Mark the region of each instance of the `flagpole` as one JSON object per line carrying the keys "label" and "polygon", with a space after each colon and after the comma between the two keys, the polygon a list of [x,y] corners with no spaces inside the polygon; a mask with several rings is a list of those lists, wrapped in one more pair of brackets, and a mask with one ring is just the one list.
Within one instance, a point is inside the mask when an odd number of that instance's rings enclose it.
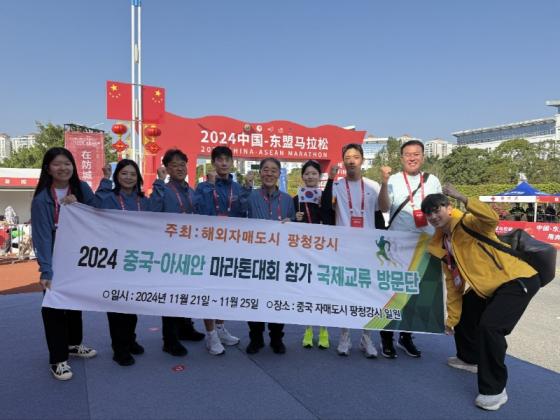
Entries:
{"label": "flagpole", "polygon": [[142,59],[141,48],[141,2],[142,1],[138,0],[138,16],[138,29],[137,33],[138,37],[138,60],[137,64],[138,74],[138,102],[139,106],[138,109],[139,127],[138,142],[139,146],[138,153],[138,160],[137,162],[142,173],[144,169],[143,166],[144,151],[143,138],[143,103],[142,105],[143,97],[142,81],[141,72]]}
{"label": "flagpole", "polygon": [[135,46],[135,34],[136,30],[135,19],[135,0],[132,0],[131,3],[131,81],[132,101],[131,105],[132,109],[131,116],[132,116],[131,131],[131,156],[134,161],[136,157],[136,105],[136,85],[135,62]]}

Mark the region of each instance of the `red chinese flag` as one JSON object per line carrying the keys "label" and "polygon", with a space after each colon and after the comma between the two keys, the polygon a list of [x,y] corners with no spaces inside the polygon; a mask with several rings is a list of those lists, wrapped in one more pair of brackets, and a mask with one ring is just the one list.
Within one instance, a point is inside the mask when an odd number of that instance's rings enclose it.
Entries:
{"label": "red chinese flag", "polygon": [[143,110],[142,121],[148,123],[161,123],[165,112],[165,89],[160,87],[148,86],[142,86],[142,106]]}
{"label": "red chinese flag", "polygon": [[132,88],[131,84],[111,81],[107,81],[106,87],[107,99],[107,119],[120,120],[132,120]]}

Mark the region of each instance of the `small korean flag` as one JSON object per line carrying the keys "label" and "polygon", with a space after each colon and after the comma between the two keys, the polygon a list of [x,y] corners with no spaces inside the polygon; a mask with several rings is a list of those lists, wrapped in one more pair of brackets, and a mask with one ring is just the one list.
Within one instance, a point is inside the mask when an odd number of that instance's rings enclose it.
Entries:
{"label": "small korean flag", "polygon": [[318,188],[300,187],[298,194],[298,199],[300,203],[311,203],[320,204],[322,191]]}

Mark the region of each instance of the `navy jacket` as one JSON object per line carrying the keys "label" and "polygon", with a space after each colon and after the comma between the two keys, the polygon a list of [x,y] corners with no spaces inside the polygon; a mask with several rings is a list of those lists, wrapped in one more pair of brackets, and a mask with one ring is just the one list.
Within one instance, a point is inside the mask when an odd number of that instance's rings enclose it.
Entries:
{"label": "navy jacket", "polygon": [[288,218],[295,221],[295,214],[294,203],[292,197],[286,193],[276,190],[270,195],[260,188],[252,191],[251,195],[249,196],[248,217],[256,219],[276,220],[276,221]]}
{"label": "navy jacket", "polygon": [[[248,200],[253,188],[247,188],[234,181],[231,173],[226,180],[217,177],[215,184],[210,183],[206,181],[198,184],[196,191],[200,198],[201,202],[201,214],[214,216],[219,215],[226,215],[230,217],[247,217]],[[231,206],[228,211],[231,202]]]}
{"label": "navy jacket", "polygon": [[200,196],[187,184],[183,187],[173,181],[166,184],[164,181],[157,179],[153,184],[153,191],[150,197],[150,203],[151,211],[158,212],[199,214],[202,206]]}
{"label": "navy jacket", "polygon": [[[98,207],[104,209],[111,209],[133,211],[150,211],[150,201],[146,196],[140,197],[134,190],[130,195],[121,191],[119,194],[115,194],[111,181],[105,178],[103,178],[95,194],[98,201]],[[119,195],[122,200],[122,204],[125,206],[123,210],[121,203],[119,199]]]}
{"label": "navy jacket", "polygon": [[[44,188],[37,196],[33,198],[31,208],[32,230],[32,240],[35,254],[39,264],[40,280],[52,280],[53,275],[52,266],[52,255],[54,244],[56,230],[54,221],[55,205],[50,188]],[[92,190],[86,182],[81,182],[81,188],[83,196],[83,203],[92,206],[96,206],[98,202]]]}

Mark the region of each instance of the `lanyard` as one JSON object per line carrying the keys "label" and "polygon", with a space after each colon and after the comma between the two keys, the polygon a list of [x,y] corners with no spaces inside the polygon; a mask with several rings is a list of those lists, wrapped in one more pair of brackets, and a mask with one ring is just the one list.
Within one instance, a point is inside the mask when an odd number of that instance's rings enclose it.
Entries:
{"label": "lanyard", "polygon": [[[183,204],[183,202],[177,189],[172,180],[169,184],[169,185],[173,190],[175,193],[178,202],[181,209],[181,213],[187,213],[186,209]],[[189,201],[191,211],[195,209],[194,208],[191,197],[188,190],[187,191],[187,197]]]}
{"label": "lanyard", "polygon": [[[229,197],[227,205],[227,212],[228,216],[231,211],[233,198],[233,184],[230,185],[229,193]],[[214,187],[213,194],[214,203],[216,211],[217,214],[221,214],[220,209],[219,198],[216,192],[216,187]]]}
{"label": "lanyard", "polygon": [[[119,201],[121,208],[123,211],[126,210],[125,205],[125,203],[120,193],[119,194],[117,197]],[[140,211],[141,211],[140,199],[138,195],[136,197],[137,210]]]}
{"label": "lanyard", "polygon": [[[52,198],[54,202],[54,223],[56,227],[58,224],[60,209],[60,204],[58,200],[58,197],[55,190],[54,186],[51,185],[51,192]],[[70,192],[71,190],[69,185],[68,187],[65,196],[67,196]]]}
{"label": "lanyard", "polygon": [[[413,195],[412,192],[408,179],[407,174],[403,171],[403,175],[409,194],[409,200],[412,207],[414,209]],[[424,199],[424,178],[422,173],[420,173],[420,179],[421,197],[423,201]]]}
{"label": "lanyard", "polygon": [[[363,217],[365,206],[365,202],[364,183],[363,178],[361,178],[361,214]],[[350,215],[352,212],[353,207],[351,194],[348,181],[345,177],[346,188],[348,197]]]}
{"label": "lanyard", "polygon": [[[263,198],[268,205],[269,209],[269,215],[271,221],[272,219],[272,205],[271,201],[267,196],[265,192],[261,189],[261,193],[263,197]],[[281,201],[281,197],[279,194],[278,198],[277,211],[278,220],[282,220],[281,207],[280,203]]]}
{"label": "lanyard", "polygon": [[451,240],[446,234],[443,239],[444,245],[447,252],[446,258],[446,262],[449,270],[452,274],[454,285],[458,289],[462,286],[463,282],[462,278],[457,265],[454,257],[451,251]]}

